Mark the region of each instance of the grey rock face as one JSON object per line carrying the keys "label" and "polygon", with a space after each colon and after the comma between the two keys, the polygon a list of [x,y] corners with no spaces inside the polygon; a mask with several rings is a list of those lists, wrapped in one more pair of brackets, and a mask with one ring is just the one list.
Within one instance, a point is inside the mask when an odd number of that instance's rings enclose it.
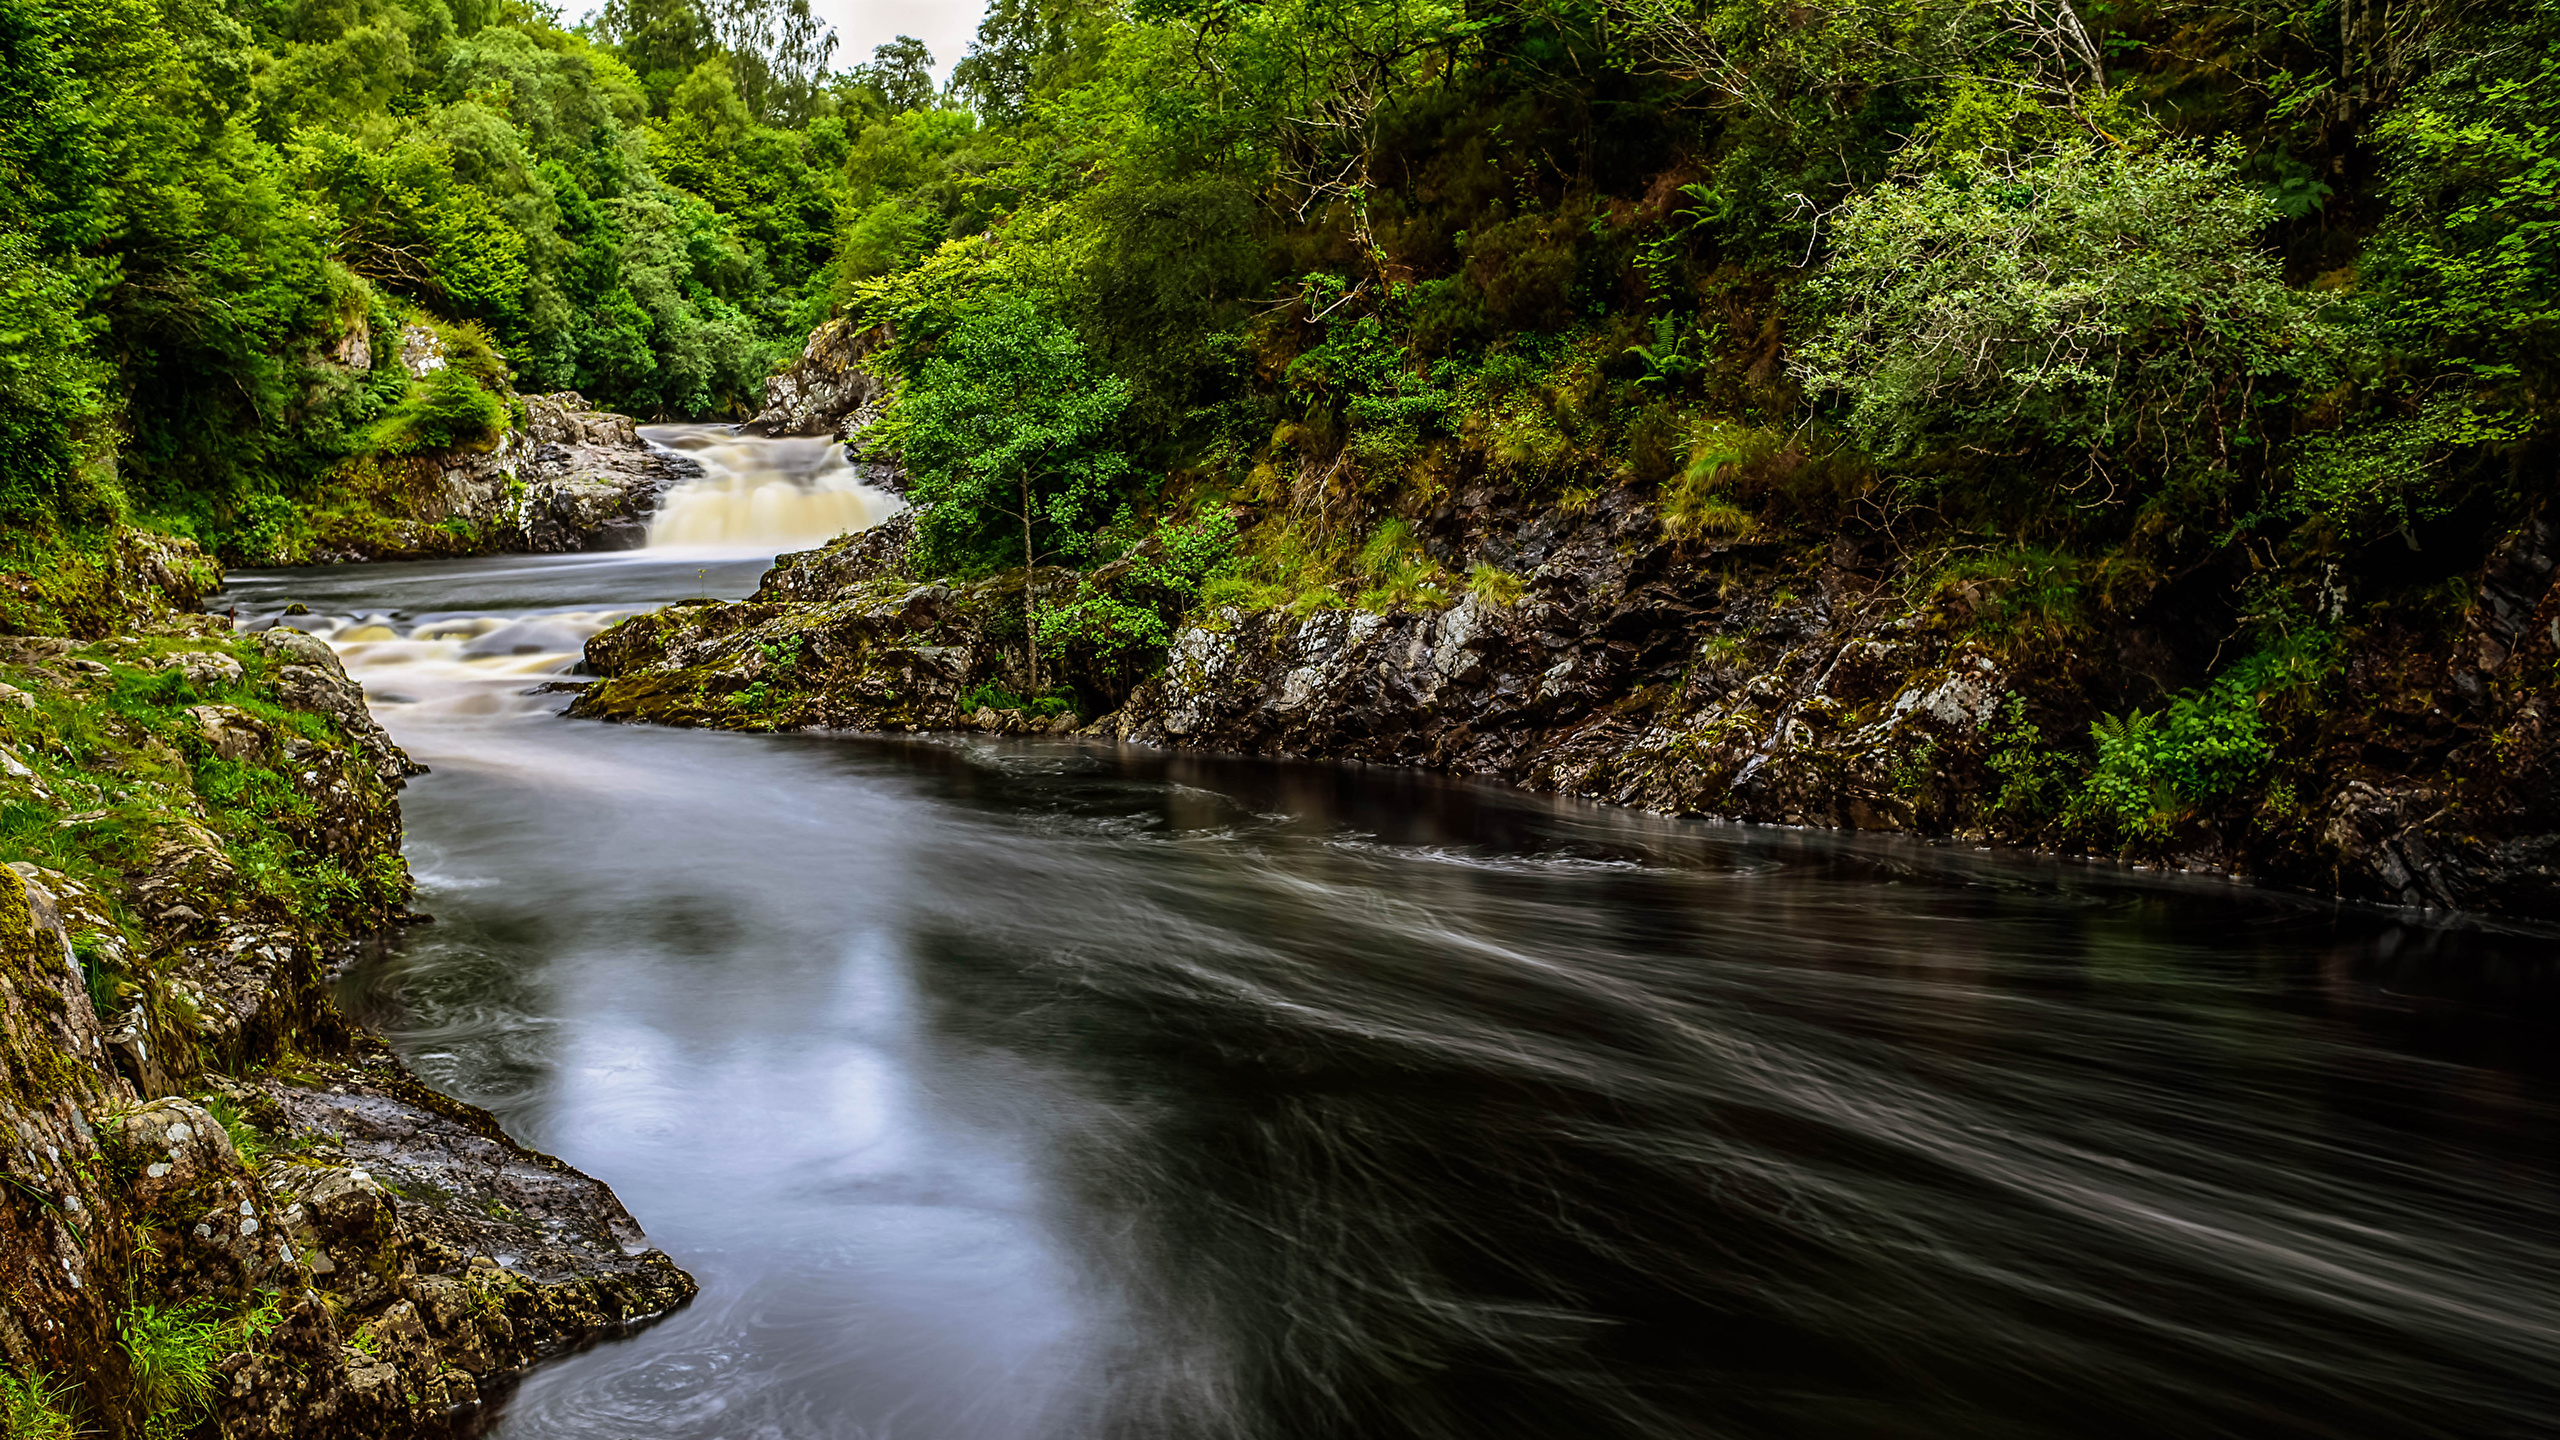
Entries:
{"label": "grey rock face", "polygon": [[525,550],[540,553],[636,549],[645,543],[648,519],[667,489],[700,472],[691,460],[641,440],[631,417],[587,408],[573,391],[526,398],[528,449],[518,474],[522,489],[511,520]]}
{"label": "grey rock face", "polygon": [[[1846,539],[1804,550],[1670,540],[1644,500],[1620,490],[1578,511],[1527,510],[1486,490],[1462,495],[1425,524],[1428,549],[1449,570],[1508,570],[1450,606],[1195,613],[1172,637],[1161,669],[1082,733],[1129,742],[1236,753],[1425,766],[1653,810],[1827,827],[1916,830],[2022,844],[2136,849],[2151,862],[2245,874],[2352,899],[2560,918],[2560,754],[2548,718],[2560,666],[2560,526],[2533,525],[2494,552],[2456,636],[2390,621],[2345,634],[2346,667],[2317,704],[2283,723],[2266,781],[2181,817],[2168,838],[2118,837],[2061,804],[2086,768],[2091,721],[2163,703],[2208,678],[2201,652],[2187,671],[2156,663],[2170,619],[2119,618],[2081,638],[2010,634],[2001,640]],[[750,601],[671,608],[602,632],[586,650],[596,674],[573,714],[725,728],[1051,728],[968,700],[980,682],[1022,685],[1018,646],[994,643],[995,620],[1019,612],[1022,577],[945,588],[908,574],[906,527],[887,527],[779,561]],[[2022,762],[2035,798],[2012,803]]]}
{"label": "grey rock face", "polygon": [[813,331],[800,358],[766,381],[763,409],[742,428],[749,434],[764,436],[810,436],[828,434],[844,439],[870,423],[884,394],[880,382],[861,366],[863,361],[886,337],[886,328],[856,329],[848,319],[835,319]]}

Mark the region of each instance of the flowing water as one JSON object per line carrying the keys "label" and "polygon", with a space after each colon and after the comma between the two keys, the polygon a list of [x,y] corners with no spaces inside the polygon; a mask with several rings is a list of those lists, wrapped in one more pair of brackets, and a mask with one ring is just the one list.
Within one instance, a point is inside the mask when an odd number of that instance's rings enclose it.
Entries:
{"label": "flowing water", "polygon": [[702,423],[642,426],[640,434],[649,442],[680,453],[701,467],[704,475],[667,493],[649,527],[648,548],[656,550],[730,551],[762,547],[767,557],[778,550],[821,544],[838,534],[866,528],[895,512],[899,501],[868,483],[862,467],[846,458],[844,447],[827,438],[759,439],[737,435],[732,427]]}
{"label": "flowing water", "polygon": [[236,575],[245,623],[298,599],[319,613],[397,739],[431,767],[404,800],[426,928],[346,980],[345,1003],[384,1026],[419,1073],[610,1183],[704,1292],[664,1323],[534,1372],[495,1421],[509,1440],[748,1437],[1621,1437],[2523,1436],[2560,1434],[2560,1003],[2548,938],[2422,925],[2206,882],[1862,837],[1666,820],[1401,772],[969,738],[751,737],[563,722],[536,686],[608,615],[670,599],[751,589],[760,562],[647,552]]}

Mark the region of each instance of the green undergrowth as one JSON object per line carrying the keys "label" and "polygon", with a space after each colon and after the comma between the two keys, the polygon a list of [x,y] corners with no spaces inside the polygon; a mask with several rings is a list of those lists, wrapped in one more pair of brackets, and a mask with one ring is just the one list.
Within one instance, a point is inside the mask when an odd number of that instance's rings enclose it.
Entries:
{"label": "green undergrowth", "polygon": [[271,1137],[254,1123],[237,1102],[226,1096],[214,1095],[203,1100],[204,1108],[221,1125],[246,1169],[255,1175],[276,1147]]}
{"label": "green undergrowth", "polygon": [[188,1433],[207,1416],[220,1388],[219,1362],[230,1355],[253,1346],[274,1330],[282,1316],[281,1298],[266,1292],[249,1305],[227,1315],[203,1300],[164,1305],[144,1301],[128,1307],[119,1318],[122,1344],[129,1362],[133,1393],[143,1413],[145,1440],[170,1440]]}
{"label": "green undergrowth", "polygon": [[992,678],[981,682],[961,696],[958,709],[965,714],[972,714],[981,708],[999,712],[1018,711],[1030,716],[1043,718],[1074,711],[1074,701],[1071,695],[1056,691],[1028,698],[1017,695],[998,680]]}
{"label": "green undergrowth", "polygon": [[1079,579],[1073,594],[1043,606],[1036,617],[1041,648],[1060,657],[1076,656],[1109,667],[1126,668],[1133,652],[1158,650],[1169,642],[1173,625],[1202,601],[1208,591],[1239,568],[1237,518],[1231,509],[1215,505],[1188,522],[1163,525],[1115,562]]}
{"label": "green undergrowth", "polygon": [[2101,714],[2089,723],[2086,749],[2048,732],[2031,718],[2027,697],[2011,692],[1988,731],[1987,765],[1998,781],[1984,808],[2017,834],[2052,833],[2086,843],[2156,852],[2197,831],[2268,814],[2281,820],[2292,808],[2283,754],[2290,724],[2318,716],[2321,687],[2338,665],[2338,641],[2326,628],[2299,623],[2270,632],[2256,650],[2206,682],[2153,708]]}
{"label": "green undergrowth", "polygon": [[[108,899],[132,939],[140,936],[139,922],[119,908],[125,888],[166,846],[195,847],[189,835],[209,833],[252,896],[302,924],[336,933],[406,898],[406,865],[389,851],[359,862],[331,854],[319,830],[323,808],[287,769],[281,747],[296,742],[343,751],[347,739],[327,718],[278,704],[271,683],[278,662],[257,647],[216,636],[156,636],[95,644],[38,665],[0,665],[0,678],[32,696],[33,706],[0,705],[0,737],[44,788],[0,779],[0,861],[24,860],[69,875]],[[236,710],[271,736],[265,756],[227,759],[216,753],[192,707],[212,704]],[[162,657],[188,652],[226,654],[243,668],[239,681],[192,680]],[[110,992],[128,980],[92,972],[93,991]],[[76,661],[104,666],[103,673],[82,671]]]}
{"label": "green undergrowth", "polygon": [[[0,524],[0,635],[25,634],[101,636],[130,621],[136,600],[132,566],[141,549],[153,543],[111,524],[68,528],[40,522]],[[186,604],[218,584],[219,571],[203,555],[174,546],[168,552],[186,594],[172,598]]]}
{"label": "green undergrowth", "polygon": [[0,1435],[9,1440],[72,1440],[81,1433],[73,1417],[76,1388],[42,1373],[23,1375],[0,1372]]}

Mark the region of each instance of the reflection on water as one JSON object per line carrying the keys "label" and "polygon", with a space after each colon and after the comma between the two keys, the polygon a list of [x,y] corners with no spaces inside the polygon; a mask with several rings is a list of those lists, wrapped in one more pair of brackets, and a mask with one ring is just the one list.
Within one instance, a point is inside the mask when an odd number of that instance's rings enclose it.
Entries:
{"label": "reflection on water", "polygon": [[1278,765],[1011,742],[736,736],[562,723],[523,690],[571,634],[670,578],[596,569],[584,596],[470,607],[525,580],[452,571],[443,600],[367,598],[359,575],[243,577],[252,620],[299,593],[375,623],[336,634],[397,738],[435,768],[404,801],[429,925],[403,954],[351,975],[346,1002],[383,1022],[422,1075],[610,1182],[705,1293],[662,1325],[536,1372],[498,1421],[503,1437],[2517,1436],[2550,1434],[2560,1407],[2560,1130],[2547,939],[2437,929],[2214,885],[1784,830],[1675,822],[1377,769]]}
{"label": "reflection on water", "polygon": [[644,438],[684,454],[702,467],[704,474],[667,492],[649,525],[648,547],[712,551],[805,549],[881,522],[903,506],[895,496],[868,485],[841,445],[827,438],[765,439],[743,436],[724,425],[671,424],[641,427]]}

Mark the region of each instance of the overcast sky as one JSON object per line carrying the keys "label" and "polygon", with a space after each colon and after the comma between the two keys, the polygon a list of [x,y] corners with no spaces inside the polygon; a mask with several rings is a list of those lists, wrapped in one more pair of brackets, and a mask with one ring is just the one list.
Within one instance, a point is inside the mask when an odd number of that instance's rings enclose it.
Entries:
{"label": "overcast sky", "polygon": [[868,60],[874,48],[902,33],[922,39],[934,57],[936,81],[947,83],[951,68],[965,53],[984,12],[983,0],[961,0],[957,3],[938,3],[934,0],[812,0],[812,9],[835,27],[839,42],[835,62],[839,70]]}
{"label": "overcast sky", "polygon": [[[984,0],[962,0],[958,3],[938,3],[934,0],[812,0],[812,9],[835,29],[839,42],[832,62],[839,71],[868,61],[875,47],[903,34],[923,40],[934,59],[935,81],[947,84],[952,66],[965,54],[984,12]],[[593,14],[602,7],[591,0],[571,0],[561,11],[576,20]]]}

